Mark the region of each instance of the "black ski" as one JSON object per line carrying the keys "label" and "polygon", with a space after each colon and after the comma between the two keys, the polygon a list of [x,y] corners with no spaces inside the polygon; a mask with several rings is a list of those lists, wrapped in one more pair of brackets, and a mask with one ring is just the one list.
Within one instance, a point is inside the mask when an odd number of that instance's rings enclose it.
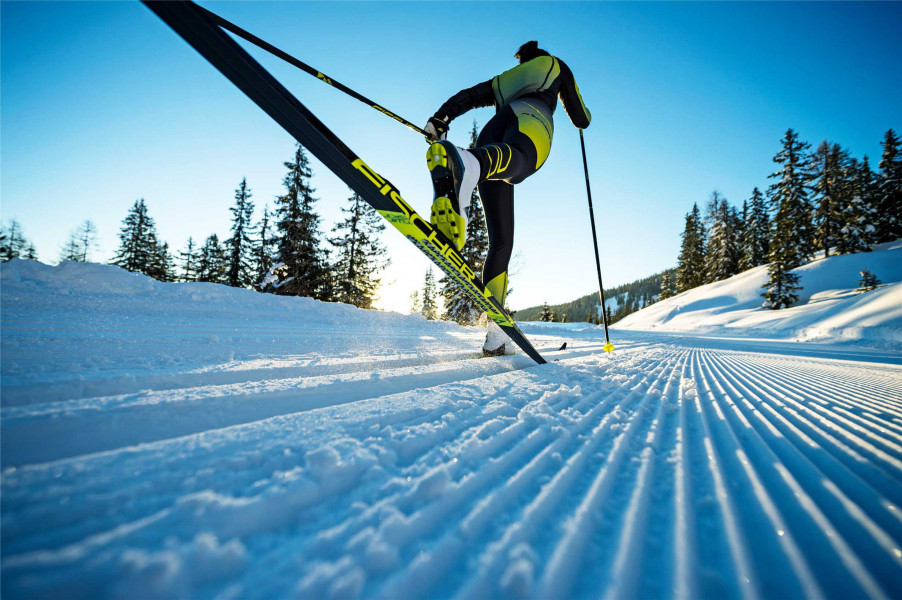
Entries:
{"label": "black ski", "polygon": [[143,1],[146,5],[310,152],[364,199],[423,252],[447,275],[455,279],[479,307],[528,355],[541,365],[546,362],[518,328],[511,317],[483,284],[470,265],[463,260],[452,243],[411,208],[393,185],[370,168],[315,116],[229,36],[207,15],[207,11],[188,1]]}

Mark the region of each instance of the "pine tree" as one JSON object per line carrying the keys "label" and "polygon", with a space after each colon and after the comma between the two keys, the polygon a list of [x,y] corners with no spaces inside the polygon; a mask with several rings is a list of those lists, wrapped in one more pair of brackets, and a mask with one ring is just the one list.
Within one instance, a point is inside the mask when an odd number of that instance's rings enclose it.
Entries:
{"label": "pine tree", "polygon": [[88,262],[91,252],[95,250],[99,247],[98,238],[98,233],[96,227],[92,221],[86,220],[70,233],[70,238],[62,249],[60,258],[61,262],[66,260],[78,262]]}
{"label": "pine tree", "polygon": [[837,244],[842,222],[843,206],[847,203],[843,193],[848,189],[844,178],[848,171],[849,153],[837,144],[832,145],[824,140],[813,155],[813,176],[815,239],[817,246],[825,251],[825,256],[830,256],[830,247]]}
{"label": "pine tree", "polygon": [[665,271],[662,276],[661,283],[661,290],[658,297],[659,300],[663,300],[672,297],[676,294],[675,284],[670,271]]}
{"label": "pine tree", "polygon": [[878,211],[879,221],[876,228],[876,244],[894,240],[902,237],[902,142],[891,128],[886,133],[882,142],[883,154],[879,164],[880,178],[878,197]]}
{"label": "pine tree", "polygon": [[225,243],[229,257],[226,282],[231,287],[249,287],[253,282],[254,276],[251,258],[253,249],[253,243],[251,239],[251,222],[253,217],[254,205],[250,199],[252,196],[251,191],[247,186],[246,178],[243,178],[235,193],[235,204],[230,210],[232,217],[231,236]]}
{"label": "pine tree", "polygon": [[436,286],[434,274],[431,265],[426,273],[424,283],[422,302],[421,313],[426,319],[433,320],[437,318],[436,291]]}
{"label": "pine tree", "polygon": [[0,228],[0,262],[6,262],[15,258],[24,258],[37,260],[37,254],[34,245],[23,235],[21,226],[17,220],[11,219],[7,228]]}
{"label": "pine tree", "polygon": [[182,262],[181,265],[182,274],[180,279],[185,282],[196,281],[198,274],[198,257],[193,238],[189,236],[185,252],[179,251],[179,256]]}
{"label": "pine tree", "polygon": [[267,289],[281,295],[306,296],[322,300],[332,300],[327,296],[328,280],[328,266],[320,240],[319,225],[321,219],[314,209],[314,205],[317,200],[313,195],[314,189],[309,185],[312,174],[307,156],[301,145],[297,143],[293,159],[283,164],[289,170],[283,181],[287,193],[276,200],[277,229],[279,233],[275,262],[266,281]]}
{"label": "pine tree", "polygon": [[740,250],[738,223],[739,219],[735,211],[718,192],[714,191],[708,206],[708,241],[705,253],[706,258],[705,267],[705,284],[725,279],[737,273],[739,269]]}
{"label": "pine tree", "polygon": [[[461,253],[462,258],[478,272],[482,270],[488,248],[488,236],[484,216],[484,212],[478,192],[474,189],[471,197],[470,206],[468,210],[468,221],[465,245]],[[474,325],[482,314],[482,310],[477,307],[457,281],[450,277],[445,277],[442,281],[442,296],[444,300],[444,319],[454,321],[463,325]],[[475,147],[478,134],[477,124],[474,119],[471,131],[471,148]]]}
{"label": "pine tree", "polygon": [[877,188],[875,176],[869,165],[867,155],[860,164],[853,158],[848,164],[848,174],[845,178],[844,204],[841,215],[841,227],[838,233],[837,251],[841,254],[869,251],[876,237],[876,224],[879,219],[877,213]]}
{"label": "pine tree", "polygon": [[[785,134],[781,151],[772,160],[781,166],[780,170],[768,176],[778,180],[768,188],[768,196],[771,206],[776,208],[775,226],[783,230],[774,232],[772,244],[779,238],[788,247],[778,249],[777,253],[788,261],[785,265],[790,269],[795,268],[812,257],[814,253],[814,230],[812,220],[812,210],[809,198],[809,183],[811,179],[809,152],[810,146],[806,143],[799,141],[797,133],[790,129]],[[790,245],[793,251],[789,252]],[[775,250],[771,248],[772,255]]]}
{"label": "pine tree", "polygon": [[540,321],[545,322],[554,322],[554,312],[548,304],[546,300],[542,306],[540,317]]}
{"label": "pine tree", "polygon": [[142,197],[134,203],[124,221],[119,235],[120,245],[114,258],[110,263],[129,271],[141,273],[152,277],[160,275],[161,246],[157,238],[154,220],[149,216],[145,201]]}
{"label": "pine tree", "polygon": [[743,232],[743,251],[739,266],[741,270],[746,270],[766,263],[769,252],[770,224],[762,193],[756,186],[753,190],[745,220]]}
{"label": "pine tree", "polygon": [[262,284],[273,265],[273,259],[272,255],[274,240],[270,234],[270,214],[267,206],[265,206],[262,218],[257,229],[259,237],[254,248],[254,284],[255,288],[262,291],[264,286]]}
{"label": "pine tree", "polygon": [[165,282],[170,282],[175,281],[175,265],[174,260],[170,252],[168,243],[164,242],[162,245],[158,244],[155,246],[151,261],[147,274],[155,279]]}
{"label": "pine tree", "polygon": [[860,272],[861,277],[858,290],[864,292],[870,291],[877,288],[881,282],[877,277],[866,268]]}
{"label": "pine tree", "polygon": [[799,297],[797,293],[800,288],[798,275],[791,272],[784,262],[773,260],[768,267],[769,279],[768,283],[763,286],[766,290],[762,295],[765,299],[763,307],[773,309],[787,308],[797,302]]}
{"label": "pine tree", "polygon": [[367,204],[356,192],[349,197],[350,206],[341,210],[348,216],[331,230],[339,235],[328,240],[337,250],[338,258],[333,267],[336,279],[335,284],[335,297],[337,301],[355,305],[360,308],[369,309],[376,298],[375,293],[381,280],[375,276],[388,262],[383,258],[387,252],[377,236],[385,229],[384,219]]}
{"label": "pine tree", "polygon": [[686,220],[678,263],[676,279],[677,291],[682,292],[704,284],[705,260],[705,231],[697,204],[694,204],[692,211],[686,215]]}
{"label": "pine tree", "polygon": [[200,248],[197,264],[197,281],[201,282],[220,283],[227,283],[228,259],[228,255],[221,245],[219,241],[218,235],[214,233],[207,238],[203,247]]}
{"label": "pine tree", "polygon": [[410,313],[421,313],[421,305],[419,297],[419,290],[415,290],[411,293],[410,298],[411,304]]}

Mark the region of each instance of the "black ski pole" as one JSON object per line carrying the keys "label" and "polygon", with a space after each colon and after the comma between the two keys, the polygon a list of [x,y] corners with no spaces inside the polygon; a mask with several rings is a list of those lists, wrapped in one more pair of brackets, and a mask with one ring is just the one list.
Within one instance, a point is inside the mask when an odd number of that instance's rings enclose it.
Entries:
{"label": "black ski pole", "polygon": [[614,350],[614,346],[610,341],[609,336],[604,294],[600,266],[600,262],[595,223],[591,194],[586,152],[583,133],[583,129],[580,129],[580,138],[586,183],[591,226],[593,239],[599,287],[599,296],[601,303],[606,343],[602,348],[607,352]]}
{"label": "black ski pole", "polygon": [[426,137],[426,132],[417,126],[376,103],[303,62],[214,13],[198,5],[199,9],[216,24],[277,57],[356,99],[376,110]]}

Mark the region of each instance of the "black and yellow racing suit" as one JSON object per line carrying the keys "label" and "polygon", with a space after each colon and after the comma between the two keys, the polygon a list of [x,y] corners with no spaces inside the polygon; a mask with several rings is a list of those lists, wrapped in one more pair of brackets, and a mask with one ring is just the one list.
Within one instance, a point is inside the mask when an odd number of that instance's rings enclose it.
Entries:
{"label": "black and yellow racing suit", "polygon": [[483,205],[489,237],[489,248],[483,271],[483,280],[493,295],[504,303],[508,286],[507,271],[513,247],[514,216],[512,187],[537,171],[549,156],[553,135],[553,114],[559,97],[573,125],[579,128],[587,128],[592,116],[583,101],[569,67],[556,56],[542,55],[523,63],[489,80],[455,94],[437,111],[436,116],[449,122],[472,108],[495,106],[496,112],[479,134],[475,148],[471,149],[480,161],[479,195]]}

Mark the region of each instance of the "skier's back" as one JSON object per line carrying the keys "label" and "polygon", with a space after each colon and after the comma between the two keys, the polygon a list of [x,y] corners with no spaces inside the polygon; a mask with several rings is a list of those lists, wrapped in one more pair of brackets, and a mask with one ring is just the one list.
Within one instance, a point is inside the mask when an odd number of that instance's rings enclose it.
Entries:
{"label": "skier's back", "polygon": [[[432,176],[435,193],[431,214],[431,222],[461,249],[466,237],[466,216],[473,188],[477,185],[484,210],[489,238],[489,248],[483,271],[483,280],[495,298],[504,306],[508,284],[507,270],[513,247],[513,186],[537,171],[549,156],[553,135],[553,114],[559,97],[573,125],[580,128],[587,128],[592,118],[583,101],[569,67],[560,59],[539,48],[537,42],[531,41],[520,47],[515,57],[521,61],[519,65],[489,80],[454,94],[429,120],[425,128],[433,142],[427,152],[427,164]],[[471,109],[495,105],[496,113],[479,134],[475,148],[467,150],[456,147],[445,139],[450,121]],[[513,353],[513,345],[499,327],[491,323],[483,350],[486,355]]]}

